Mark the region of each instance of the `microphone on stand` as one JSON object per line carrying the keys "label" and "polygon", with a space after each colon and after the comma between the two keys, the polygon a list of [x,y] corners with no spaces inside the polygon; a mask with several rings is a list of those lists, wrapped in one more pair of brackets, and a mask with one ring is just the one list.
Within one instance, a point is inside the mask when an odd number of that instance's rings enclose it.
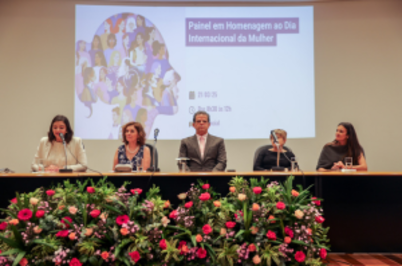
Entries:
{"label": "microphone on stand", "polygon": [[280,151],[280,145],[278,139],[274,130],[271,130],[271,134],[274,139],[274,142],[277,148],[277,165],[276,167],[272,167],[272,170],[275,171],[284,171],[285,168],[280,166],[279,167]]}
{"label": "microphone on stand", "polygon": [[155,157],[156,151],[155,149],[157,141],[157,138],[160,131],[157,127],[154,131],[154,140],[152,156],[153,157],[152,162],[153,160],[153,165],[149,168],[148,168],[147,172],[160,172],[160,169],[156,167],[156,162]]}
{"label": "microphone on stand", "polygon": [[72,173],[72,169],[67,169],[67,159],[66,144],[65,139],[63,133],[59,133],[60,138],[62,139],[65,155],[65,168],[63,169],[59,169],[59,173]]}

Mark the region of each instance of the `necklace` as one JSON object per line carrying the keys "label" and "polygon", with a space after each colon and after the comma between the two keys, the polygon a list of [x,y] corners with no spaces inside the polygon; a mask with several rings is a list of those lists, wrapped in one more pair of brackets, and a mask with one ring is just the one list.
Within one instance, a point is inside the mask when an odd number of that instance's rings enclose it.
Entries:
{"label": "necklace", "polygon": [[126,148],[128,152],[132,154],[136,153],[139,148],[139,146],[136,147],[134,151],[132,151],[130,150],[128,145],[126,145]]}

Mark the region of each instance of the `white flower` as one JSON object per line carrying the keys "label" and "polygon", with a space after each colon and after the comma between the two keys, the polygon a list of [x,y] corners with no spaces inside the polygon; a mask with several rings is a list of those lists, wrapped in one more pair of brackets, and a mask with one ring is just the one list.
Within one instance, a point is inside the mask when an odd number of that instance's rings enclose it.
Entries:
{"label": "white flower", "polygon": [[243,201],[244,201],[248,198],[247,197],[245,194],[241,193],[239,193],[238,196],[238,200]]}
{"label": "white flower", "polygon": [[33,197],[31,198],[30,199],[30,203],[34,206],[38,204],[39,200],[39,199]]}
{"label": "white flower", "polygon": [[304,215],[303,211],[302,211],[298,209],[299,210],[296,210],[294,214],[295,214],[296,218],[301,219],[302,219]]}
{"label": "white flower", "polygon": [[170,222],[170,221],[165,215],[161,220],[163,226],[166,227]]}

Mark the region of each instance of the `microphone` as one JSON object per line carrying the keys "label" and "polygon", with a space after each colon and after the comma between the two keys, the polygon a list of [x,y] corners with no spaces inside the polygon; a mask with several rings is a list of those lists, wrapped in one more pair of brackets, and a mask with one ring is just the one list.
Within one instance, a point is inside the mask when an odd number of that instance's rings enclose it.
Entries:
{"label": "microphone", "polygon": [[271,135],[273,136],[274,140],[275,143],[278,144],[279,144],[278,138],[277,137],[274,131],[275,130],[271,130]]}
{"label": "microphone", "polygon": [[72,169],[67,169],[67,157],[66,144],[65,140],[64,135],[63,133],[59,133],[60,138],[62,139],[65,155],[65,168],[63,169],[59,169],[59,173],[72,173]]}
{"label": "microphone", "polygon": [[156,140],[160,131],[157,127],[154,131],[154,136],[155,140]]}
{"label": "microphone", "polygon": [[65,139],[63,133],[59,133],[59,135],[62,140],[63,144],[65,144]]}

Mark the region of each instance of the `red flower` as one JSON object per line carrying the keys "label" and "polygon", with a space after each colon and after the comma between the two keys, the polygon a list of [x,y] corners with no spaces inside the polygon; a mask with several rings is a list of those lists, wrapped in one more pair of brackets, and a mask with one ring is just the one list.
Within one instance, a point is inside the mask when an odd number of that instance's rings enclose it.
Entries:
{"label": "red flower", "polygon": [[295,237],[294,236],[294,233],[292,229],[290,227],[286,226],[284,230],[285,234],[289,236],[291,238]]}
{"label": "red flower", "polygon": [[[64,224],[66,229],[70,228],[70,224],[71,224],[73,220],[69,217],[64,217],[63,219],[62,217],[61,223],[62,223]],[[66,222],[68,221],[69,223]]]}
{"label": "red flower", "polygon": [[207,192],[203,193],[202,193],[199,198],[201,201],[206,201],[210,199],[211,197],[209,193]]}
{"label": "red flower", "polygon": [[192,207],[193,206],[193,202],[191,201],[186,203],[185,203],[184,207],[188,209]]}
{"label": "red flower", "polygon": [[137,263],[140,259],[140,255],[138,251],[134,251],[130,253],[128,253],[128,254],[135,263]]}
{"label": "red flower", "polygon": [[139,196],[141,194],[143,190],[139,188],[134,188],[136,189],[132,189],[130,190],[133,195],[135,195],[137,193]]}
{"label": "red flower", "polygon": [[322,259],[325,259],[327,256],[327,251],[323,248],[321,248],[319,254]]}
{"label": "red flower", "polygon": [[169,218],[174,219],[176,219],[178,215],[177,210],[173,210],[169,215]]}
{"label": "red flower", "polygon": [[128,215],[121,215],[116,218],[116,222],[118,225],[122,225],[127,223],[129,220],[129,219]]}
{"label": "red flower", "polygon": [[253,244],[251,244],[248,246],[248,250],[251,252],[255,252],[256,251],[256,247],[255,244],[251,243]]}
{"label": "red flower", "polygon": [[[321,205],[321,201],[319,200],[312,200],[312,201],[316,206],[320,206]],[[316,197],[312,197],[312,199],[318,199]]]}
{"label": "red flower", "polygon": [[82,266],[82,263],[78,260],[80,259],[74,258],[70,261],[70,262],[69,266]]}
{"label": "red flower", "polygon": [[262,190],[262,188],[260,187],[254,187],[253,190],[254,193],[257,194],[261,194]]}
{"label": "red flower", "polygon": [[13,198],[11,201],[10,199],[11,203],[16,204],[17,204],[18,200],[17,202],[17,198]]}
{"label": "red flower", "polygon": [[35,215],[37,218],[40,218],[44,216],[45,215],[45,211],[43,210],[38,210]]}
{"label": "red flower", "polygon": [[212,229],[210,225],[208,224],[207,224],[203,226],[202,229],[204,234],[207,235],[211,233],[212,231]]}
{"label": "red flower", "polygon": [[29,209],[24,209],[18,212],[18,219],[22,221],[26,221],[30,219],[32,216],[32,211]]}
{"label": "red flower", "polygon": [[268,239],[272,240],[276,240],[276,236],[275,232],[274,232],[270,230],[269,229],[266,235],[268,238]]}
{"label": "red flower", "polygon": [[101,213],[100,210],[96,209],[95,209],[90,212],[90,216],[93,218],[97,218],[100,214]]}
{"label": "red flower", "polygon": [[165,250],[167,247],[166,240],[164,239],[162,239],[159,243],[160,248],[163,250]]}
{"label": "red flower", "polygon": [[326,220],[321,216],[317,216],[315,219],[316,222],[318,223],[322,223]]}
{"label": "red flower", "polygon": [[286,205],[282,202],[278,202],[276,205],[276,208],[280,210],[281,210],[285,209]]}
{"label": "red flower", "polygon": [[207,190],[211,187],[210,186],[209,184],[204,184],[202,187],[202,189]]}
{"label": "red flower", "polygon": [[197,251],[197,257],[201,259],[205,258],[207,254],[207,251],[205,249],[201,248],[200,247]]}
{"label": "red flower", "polygon": [[55,191],[53,190],[47,190],[46,193],[48,196],[53,196],[55,193]]}
{"label": "red flower", "polygon": [[305,254],[301,251],[297,251],[295,255],[295,260],[299,262],[299,263],[304,262],[305,258]]}
{"label": "red flower", "polygon": [[57,237],[61,237],[66,238],[69,234],[69,230],[63,230],[59,231],[56,235]]}
{"label": "red flower", "polygon": [[178,247],[179,250],[181,250],[182,246],[186,245],[186,241],[180,241]]}
{"label": "red flower", "polygon": [[7,228],[8,224],[7,222],[3,222],[1,223],[0,224],[0,230],[3,231]]}
{"label": "red flower", "polygon": [[26,258],[22,258],[19,263],[20,266],[24,266],[28,265],[28,260]]}
{"label": "red flower", "polygon": [[225,223],[226,227],[230,229],[234,228],[236,224],[236,222],[229,221]]}
{"label": "red flower", "polygon": [[87,192],[91,194],[94,193],[95,193],[95,188],[91,187],[87,187]]}

